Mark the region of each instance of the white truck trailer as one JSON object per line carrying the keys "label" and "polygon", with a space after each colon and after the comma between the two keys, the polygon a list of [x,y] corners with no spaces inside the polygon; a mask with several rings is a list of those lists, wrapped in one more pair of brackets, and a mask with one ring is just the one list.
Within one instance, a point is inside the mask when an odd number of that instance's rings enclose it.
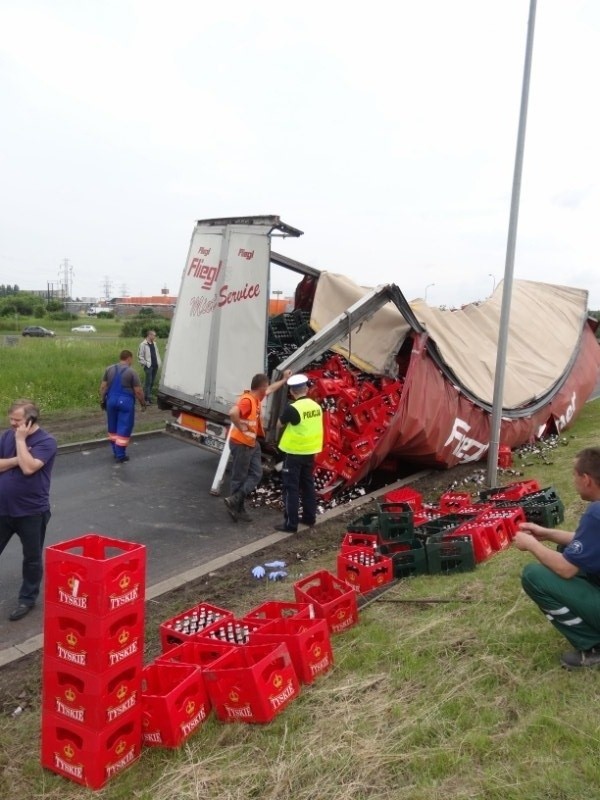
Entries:
{"label": "white truck trailer", "polygon": [[194,228],[184,269],[159,387],[158,404],[161,409],[170,409],[174,418],[167,425],[168,432],[216,453],[222,453],[226,444],[229,425],[228,411],[243,389],[248,386],[253,375],[267,370],[266,354],[270,287],[270,265],[272,261],[303,275],[319,275],[318,271],[271,252],[272,237],[298,237],[303,233],[273,215],[200,220]]}

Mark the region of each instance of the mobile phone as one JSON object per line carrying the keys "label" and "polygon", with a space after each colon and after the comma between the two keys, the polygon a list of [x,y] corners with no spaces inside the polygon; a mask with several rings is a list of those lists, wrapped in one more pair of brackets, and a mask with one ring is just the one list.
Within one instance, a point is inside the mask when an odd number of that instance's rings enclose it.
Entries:
{"label": "mobile phone", "polygon": [[37,421],[37,416],[33,414],[32,414],[28,416],[27,416],[25,420],[26,425],[32,425],[36,423]]}

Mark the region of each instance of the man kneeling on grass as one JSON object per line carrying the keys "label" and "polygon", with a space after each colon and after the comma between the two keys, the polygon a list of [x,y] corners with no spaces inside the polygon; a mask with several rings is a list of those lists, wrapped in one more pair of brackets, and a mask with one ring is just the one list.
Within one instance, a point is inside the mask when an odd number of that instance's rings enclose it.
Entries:
{"label": "man kneeling on grass", "polygon": [[[583,449],[576,457],[574,465],[574,485],[581,498],[591,502],[574,533],[545,528],[530,522],[522,523],[514,541],[519,550],[529,550],[539,563],[526,565],[522,574],[522,584],[525,591],[555,627],[576,649],[563,654],[560,660],[565,669],[600,666],[600,447]],[[544,540],[559,545],[556,550],[545,547]]]}

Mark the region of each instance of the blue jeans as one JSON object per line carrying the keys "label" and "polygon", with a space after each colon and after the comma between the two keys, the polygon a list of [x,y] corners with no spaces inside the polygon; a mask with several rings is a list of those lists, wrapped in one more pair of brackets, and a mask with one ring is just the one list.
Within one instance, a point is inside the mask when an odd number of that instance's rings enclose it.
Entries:
{"label": "blue jeans", "polygon": [[317,505],[313,474],[314,460],[314,455],[303,455],[285,454],[285,458],[282,473],[284,509],[284,521],[287,528],[296,529],[299,521],[299,507],[300,497],[302,500],[302,522],[310,526],[315,524],[316,518]]}
{"label": "blue jeans", "polygon": [[33,607],[38,597],[43,573],[43,549],[47,524],[51,515],[50,510],[41,514],[21,517],[0,516],[0,555],[14,534],[18,535],[22,543],[23,555],[22,577],[23,581],[19,593],[18,603]]}
{"label": "blue jeans", "polygon": [[149,366],[151,367],[144,366],[145,379],[144,386],[144,394],[146,402],[150,402],[151,400],[152,390],[155,378],[158,371],[158,367]]}
{"label": "blue jeans", "polygon": [[232,457],[231,476],[231,493],[232,495],[240,491],[246,496],[258,486],[262,476],[262,454],[260,445],[257,441],[253,448],[236,442],[230,442],[230,448]]}

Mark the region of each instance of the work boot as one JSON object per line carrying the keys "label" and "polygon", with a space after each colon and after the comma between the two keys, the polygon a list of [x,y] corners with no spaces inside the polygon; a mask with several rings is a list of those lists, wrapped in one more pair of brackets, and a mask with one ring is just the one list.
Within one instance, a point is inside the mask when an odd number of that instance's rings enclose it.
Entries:
{"label": "work boot", "polygon": [[239,504],[237,512],[238,520],[245,522],[252,522],[252,517],[248,513],[244,506],[244,500],[243,498],[240,504]]}
{"label": "work boot", "polygon": [[228,511],[234,522],[238,522],[240,503],[240,499],[242,504],[244,497],[241,492],[237,492],[232,495],[228,497],[224,498],[224,502]]}
{"label": "work boot", "polygon": [[600,666],[600,648],[598,645],[588,650],[584,651],[576,650],[563,653],[560,659],[561,665],[567,669],[572,669],[596,667]]}

